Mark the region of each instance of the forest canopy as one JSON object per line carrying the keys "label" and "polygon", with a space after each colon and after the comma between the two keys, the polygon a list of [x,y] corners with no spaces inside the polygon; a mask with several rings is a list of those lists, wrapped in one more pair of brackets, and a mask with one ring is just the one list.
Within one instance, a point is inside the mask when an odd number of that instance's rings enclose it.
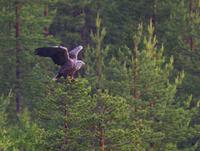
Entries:
{"label": "forest canopy", "polygon": [[[100,0],[0,0],[0,19],[0,150],[5,151],[196,151],[200,150],[200,43],[200,0]],[[77,58],[84,61],[85,66],[75,73],[74,80],[69,77],[61,78],[57,81],[51,80],[60,68],[49,58],[41,58],[33,54],[37,48],[48,48],[54,46],[64,46],[70,51],[80,45],[84,47]]]}

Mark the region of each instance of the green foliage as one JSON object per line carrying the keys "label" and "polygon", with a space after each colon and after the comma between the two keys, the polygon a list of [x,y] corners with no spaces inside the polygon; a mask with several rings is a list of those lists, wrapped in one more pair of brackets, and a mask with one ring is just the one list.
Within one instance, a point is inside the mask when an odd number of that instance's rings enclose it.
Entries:
{"label": "green foliage", "polygon": [[[137,55],[133,58],[133,62],[135,66],[133,66],[134,73],[137,72],[134,76],[138,77],[133,79],[137,85],[137,87],[133,87],[138,91],[136,102],[132,102],[133,105],[135,105],[136,115],[145,120],[145,124],[147,122],[150,131],[144,135],[143,140],[148,143],[148,148],[152,150],[170,150],[170,148],[174,148],[174,150],[178,150],[178,144],[182,142],[186,138],[192,135],[195,130],[190,124],[193,116],[194,116],[197,108],[189,109],[189,105],[192,99],[182,100],[182,108],[176,100],[176,94],[178,86],[182,83],[184,76],[184,72],[180,72],[177,77],[173,81],[171,77],[173,69],[173,60],[172,56],[168,61],[164,56],[164,49],[162,46],[160,49],[156,46],[157,40],[154,34],[154,29],[151,22],[147,30],[147,36],[145,36],[143,41],[141,47],[137,46]],[[135,64],[135,58],[138,61]],[[137,41],[135,44],[139,44]],[[135,116],[132,117],[135,119]]]}
{"label": "green foliage", "polygon": [[[54,150],[60,148],[70,150],[77,148],[82,148],[83,151],[88,147],[89,143],[87,138],[90,137],[91,133],[87,123],[91,121],[92,117],[90,109],[93,104],[89,95],[91,91],[87,81],[83,79],[77,79],[76,81],[72,81],[68,80],[61,80],[60,83],[53,83],[48,85],[52,87],[48,93],[47,97],[46,97],[41,100],[41,108],[39,114],[41,123],[45,128],[48,135],[47,140],[48,141],[45,145],[46,150]],[[51,140],[52,136],[56,140]],[[67,142],[69,143],[65,143],[65,139]]]}
{"label": "green foliage", "polygon": [[[0,150],[11,151],[20,151],[24,150],[33,151],[77,150],[84,151],[104,150],[123,151],[196,151],[200,149],[199,136],[199,59],[199,25],[200,21],[199,10],[200,0],[123,0],[80,0],[53,0],[37,1],[25,0],[14,1],[0,0],[0,7],[0,84]],[[81,74],[82,78],[77,78],[74,82],[70,79],[62,79],[56,82],[51,80],[58,66],[52,64],[52,60],[34,56],[34,48],[59,44],[67,46],[69,50],[80,44],[84,46],[84,50],[79,57],[83,58],[87,66]],[[20,91],[20,105],[21,113],[16,114],[15,107],[15,93]],[[16,3],[19,3],[19,37],[16,36]],[[49,25],[50,32],[47,37],[46,30]],[[48,7],[48,16],[43,15]],[[18,79],[17,72],[21,73]]]}
{"label": "green foliage", "polygon": [[[36,64],[36,60],[34,55],[34,51],[36,47],[52,44],[56,41],[50,36],[45,38],[43,33],[45,25],[51,24],[52,16],[44,18],[43,14],[45,3],[38,3],[30,1],[24,1],[20,3],[19,12],[19,20],[20,18],[19,29],[20,34],[17,40],[15,36],[16,29],[14,28],[16,23],[15,14],[15,5],[14,1],[12,1],[3,3],[2,15],[0,23],[2,27],[0,42],[3,44],[0,47],[1,50],[0,55],[1,60],[0,71],[1,71],[0,78],[2,84],[0,88],[2,93],[7,93],[12,88],[15,96],[15,92],[18,87],[21,97],[20,101],[21,107],[27,105],[31,108],[34,103],[34,99],[35,93],[32,86],[29,86],[36,84],[37,80],[33,77],[35,69]],[[17,78],[16,74],[17,72],[17,58],[20,60],[18,61],[19,67],[19,71],[20,78]],[[20,42],[19,43],[19,54],[17,54],[16,45],[16,41]],[[48,71],[49,70],[44,70],[49,74],[53,74]],[[9,20],[4,20],[5,18],[9,18]],[[14,107],[14,99],[13,101],[12,105]],[[52,13],[49,14],[53,15]]]}
{"label": "green foliage", "polygon": [[95,88],[96,86],[97,90],[99,88],[103,88],[103,84],[102,82],[103,78],[104,78],[102,74],[104,66],[104,59],[103,61],[104,55],[104,51],[106,51],[106,47],[104,50],[103,45],[103,41],[106,34],[106,30],[103,26],[102,28],[102,20],[99,15],[100,14],[97,14],[96,23],[96,32],[92,31],[90,36],[91,36],[92,41],[94,46],[93,47],[89,47],[87,51],[86,52],[86,59],[88,62],[88,66],[91,66],[88,71],[88,72],[86,71],[89,77],[91,77],[91,80],[95,80],[94,87]]}
{"label": "green foliage", "polygon": [[9,147],[13,145],[11,138],[9,135],[9,131],[6,127],[7,118],[6,111],[7,108],[10,102],[11,97],[11,93],[10,92],[8,96],[6,96],[2,95],[0,98],[0,149],[8,150]]}
{"label": "green foliage", "polygon": [[105,71],[105,80],[103,81],[105,86],[109,91],[112,95],[119,95],[127,98],[130,94],[130,90],[129,71],[127,68],[125,62],[122,66],[121,64],[117,59],[113,57],[110,60],[106,66]]}
{"label": "green foliage", "polygon": [[[191,0],[187,1],[183,0],[179,1],[179,0],[171,1],[166,1],[158,2],[158,6],[157,19],[158,17],[157,28],[158,38],[164,43],[167,50],[165,54],[173,55],[175,62],[175,72],[179,72],[184,69],[185,73],[185,79],[183,83],[182,87],[179,88],[179,97],[185,99],[189,95],[193,94],[194,105],[199,98],[198,92],[199,88],[198,82],[199,84],[199,68],[197,67],[199,63],[199,39],[197,38],[199,34],[198,24],[199,20],[199,11],[198,0]],[[191,9],[190,7],[191,4]]]}
{"label": "green foliage", "polygon": [[1,129],[0,136],[0,149],[2,149],[6,151],[16,150],[17,151],[23,149],[27,150],[34,151],[42,149],[41,147],[44,142],[43,141],[45,136],[44,131],[43,129],[40,129],[38,125],[33,122],[30,122],[30,116],[27,110],[24,111],[22,115],[18,116],[19,122],[14,125],[10,126],[8,121],[8,117],[6,115],[6,108],[7,110],[9,103],[10,105],[11,93],[9,93],[9,95],[7,97],[3,96],[1,96],[0,101],[1,110],[0,119],[1,119],[0,126],[0,131]]}
{"label": "green foliage", "polygon": [[57,6],[56,7],[58,8],[57,13],[53,21],[53,25],[52,23],[50,27],[50,32],[54,34],[55,36],[60,38],[61,39],[63,44],[70,48],[70,49],[78,45],[80,45],[80,43],[84,43],[82,38],[86,38],[85,34],[89,33],[88,32],[85,26],[87,18],[86,15],[85,5],[87,5],[89,1],[88,0],[80,1],[78,4],[76,1],[70,0],[65,1],[61,0],[53,7]]}
{"label": "green foliage", "polygon": [[19,116],[19,121],[17,125],[13,126],[11,130],[10,131],[10,135],[12,139],[13,144],[11,148],[17,150],[25,149],[26,150],[34,151],[38,150],[42,150],[42,146],[44,142],[45,134],[45,133],[44,129],[42,129],[35,123],[30,121],[30,116],[27,110],[25,110],[22,115]]}
{"label": "green foliage", "polygon": [[93,96],[93,101],[95,102],[94,111],[94,115],[95,117],[93,125],[95,126],[96,130],[93,135],[95,135],[96,139],[100,139],[100,130],[103,129],[104,133],[103,139],[105,139],[106,145],[105,149],[108,150],[122,150],[127,149],[132,147],[129,145],[131,142],[132,136],[129,130],[126,126],[127,123],[129,118],[129,114],[128,105],[126,99],[125,99],[121,97],[116,97],[109,95],[107,91],[103,92],[100,90],[98,90],[97,94]]}

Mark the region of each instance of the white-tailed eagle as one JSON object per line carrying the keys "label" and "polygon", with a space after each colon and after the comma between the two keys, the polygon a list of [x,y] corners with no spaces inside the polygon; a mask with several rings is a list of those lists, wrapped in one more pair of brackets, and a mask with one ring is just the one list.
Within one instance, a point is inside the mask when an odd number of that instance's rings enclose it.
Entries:
{"label": "white-tailed eagle", "polygon": [[62,46],[53,46],[49,47],[44,47],[38,48],[35,50],[35,54],[44,57],[50,57],[53,61],[56,64],[61,66],[57,74],[57,75],[52,79],[56,81],[57,80],[61,77],[67,78],[67,76],[71,76],[72,79],[74,79],[74,76],[75,72],[79,70],[85,64],[82,60],[78,60],[78,56],[79,52],[84,48],[81,46],[79,46],[73,49],[72,49],[69,53],[67,48]]}

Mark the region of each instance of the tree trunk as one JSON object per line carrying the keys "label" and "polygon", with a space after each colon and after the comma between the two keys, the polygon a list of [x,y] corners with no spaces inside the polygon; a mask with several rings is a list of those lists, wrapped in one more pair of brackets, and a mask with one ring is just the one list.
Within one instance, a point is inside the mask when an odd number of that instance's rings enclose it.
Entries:
{"label": "tree trunk", "polygon": [[153,7],[153,13],[151,17],[151,21],[154,28],[154,36],[156,33],[156,21],[157,7],[157,0],[154,0]]}
{"label": "tree trunk", "polygon": [[67,134],[68,136],[67,132],[68,134],[68,128],[69,130],[68,124],[66,119],[68,116],[69,115],[67,110],[66,101],[64,97],[62,98],[63,102],[63,109],[64,121],[64,125],[63,129],[64,127],[64,132],[63,145],[61,146],[61,150],[63,151],[67,150],[68,139]]}
{"label": "tree trunk", "polygon": [[16,20],[15,27],[16,31],[15,29],[16,33],[15,37],[16,39],[16,111],[19,112],[20,112],[20,99],[21,99],[20,84],[21,73],[20,68],[20,52],[21,54],[20,42],[19,37],[20,39],[20,13],[19,15],[20,11],[19,13],[20,9],[20,5],[19,2],[16,2],[15,10]]}
{"label": "tree trunk", "polygon": [[[102,60],[101,47],[104,36],[105,36],[103,32],[105,32],[105,30],[104,29],[100,30],[101,20],[98,14],[96,21],[96,25],[97,29],[96,34],[94,39],[96,43],[95,57],[96,73],[96,80],[97,78],[96,87],[98,99],[98,104],[97,104],[99,111],[98,109],[98,114],[103,115],[104,115],[104,107],[102,98],[101,98],[99,93],[101,93],[102,85],[101,81],[102,79]],[[102,124],[102,120],[103,120],[102,118],[99,122],[98,126],[97,124],[98,130],[97,134],[98,132],[99,147],[100,151],[105,151],[105,139],[104,128]]]}
{"label": "tree trunk", "polygon": [[[45,25],[44,30],[44,35],[46,38],[49,34],[48,26]],[[48,15],[48,4],[45,4],[44,12],[44,16],[47,17]]]}
{"label": "tree trunk", "polygon": [[[69,126],[68,128],[68,124],[66,120],[64,122],[64,135],[65,133],[64,138],[64,145],[66,146],[68,143],[67,133]],[[67,115],[67,109],[65,109],[64,114],[65,112],[65,118]]]}
{"label": "tree trunk", "polygon": [[100,89],[101,87],[101,77],[102,71],[101,66],[102,68],[101,64],[102,66],[101,61],[101,51],[100,53],[101,49],[100,44],[99,46],[98,44],[97,48],[96,52],[97,50],[96,55],[96,69],[97,83],[97,89]]}
{"label": "tree trunk", "polygon": [[100,124],[99,129],[99,143],[100,151],[105,151],[105,140],[104,129]]}
{"label": "tree trunk", "polygon": [[[190,21],[192,24],[192,14],[194,10],[193,5],[194,7],[193,0],[190,0],[189,3],[189,9]],[[191,51],[194,51],[195,46],[195,42],[192,36],[190,36],[188,40],[189,46]]]}
{"label": "tree trunk", "polygon": [[191,17],[193,10],[193,0],[190,0],[189,3],[189,11]]}
{"label": "tree trunk", "polygon": [[140,95],[139,89],[137,85],[138,85],[137,83],[139,79],[138,70],[138,59],[137,61],[138,55],[137,57],[138,53],[137,55],[138,48],[137,44],[134,42],[133,54],[132,61],[133,59],[132,72],[132,79],[133,77],[132,82],[133,80],[132,87],[132,92],[133,98],[137,99],[141,96]]}
{"label": "tree trunk", "polygon": [[146,151],[155,151],[155,144],[154,143],[150,143],[150,146],[148,150]]}

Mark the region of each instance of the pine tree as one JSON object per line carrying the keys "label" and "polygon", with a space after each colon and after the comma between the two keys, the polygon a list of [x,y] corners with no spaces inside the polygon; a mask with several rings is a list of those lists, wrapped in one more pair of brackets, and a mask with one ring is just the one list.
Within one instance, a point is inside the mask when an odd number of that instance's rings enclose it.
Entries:
{"label": "pine tree", "polygon": [[50,28],[50,33],[51,33],[60,39],[61,39],[62,43],[63,44],[69,48],[69,50],[76,46],[81,44],[83,45],[87,45],[89,38],[88,40],[89,34],[89,27],[87,26],[90,26],[88,22],[90,18],[87,17],[88,13],[90,13],[88,7],[86,7],[90,2],[86,0],[82,1],[75,1],[69,0],[65,1],[61,0],[57,2],[56,6],[58,9],[56,16],[54,19],[53,23]]}
{"label": "pine tree", "polygon": [[[10,59],[7,59],[2,66],[2,71],[1,80],[6,81],[4,86],[2,92],[5,92],[12,88],[20,93],[20,99],[18,99],[21,103],[18,102],[16,105],[18,109],[28,105],[29,107],[33,107],[34,101],[29,101],[34,99],[35,95],[34,84],[38,83],[37,77],[33,77],[34,72],[44,72],[42,71],[34,71],[38,69],[38,64],[36,64],[36,60],[34,55],[34,51],[37,47],[46,45],[51,44],[57,42],[50,36],[44,38],[43,33],[43,27],[48,25],[51,22],[52,16],[46,17],[42,16],[44,10],[44,6],[47,3],[38,3],[31,1],[25,1],[19,4],[20,12],[20,19],[19,17],[20,25],[20,35],[18,30],[17,35],[19,36],[17,40],[20,45],[20,51],[18,55],[15,53],[16,41],[14,38],[14,31],[11,27],[9,34],[3,33],[2,37],[3,37],[6,36],[9,42],[6,43],[8,47],[3,47],[4,50],[1,57],[10,57]],[[20,83],[20,87],[18,88],[15,77],[13,77],[15,71],[13,66],[18,66],[19,70],[20,79],[18,79],[18,83]],[[10,18],[9,22],[3,22],[6,24],[10,24],[14,26],[15,22],[15,17]],[[16,64],[15,55],[17,55],[17,59],[21,61]],[[15,6],[15,3],[9,3],[11,8]],[[47,68],[44,70],[50,74],[53,74],[49,72]],[[9,51],[13,53],[14,55],[9,55]],[[3,44],[5,39],[2,38],[2,42]],[[15,13],[11,11],[11,16]],[[49,13],[52,15],[51,10]],[[8,64],[11,62],[11,65]],[[41,92],[43,91],[38,91]]]}
{"label": "pine tree", "polygon": [[[89,75],[89,80],[93,81],[92,85],[94,90],[93,93],[93,101],[95,104],[93,111],[95,116],[95,119],[93,125],[95,128],[93,131],[95,138],[94,149],[98,149],[102,151],[107,150],[130,150],[134,149],[137,150],[138,145],[134,139],[139,139],[138,133],[134,134],[129,131],[128,126],[129,112],[127,100],[121,97],[119,97],[130,93],[126,82],[123,84],[127,86],[124,89],[124,94],[120,94],[121,91],[117,92],[117,90],[120,90],[121,83],[116,83],[119,79],[123,77],[123,74],[117,75],[119,70],[127,72],[124,66],[122,66],[121,62],[116,61],[114,57],[110,60],[109,65],[106,65],[106,56],[109,50],[109,47],[103,48],[103,41],[106,33],[105,28],[101,27],[102,20],[100,18],[97,14],[96,23],[96,31],[91,34],[94,46],[89,48],[85,54],[86,58],[90,68],[85,72]],[[114,84],[116,86],[116,90],[112,89]],[[112,85],[111,81],[113,79],[113,85]],[[110,75],[111,71],[113,73]],[[91,60],[95,60],[95,64],[94,61]],[[137,131],[136,129],[133,130]],[[137,147],[133,146],[136,145]]]}
{"label": "pine tree", "polygon": [[10,124],[6,111],[7,111],[10,104],[10,101],[12,97],[13,97],[11,91],[8,96],[1,95],[0,100],[0,110],[1,114],[0,119],[1,119],[0,126],[0,131],[1,129],[0,136],[0,149],[7,151],[11,150],[15,150],[17,151],[23,149],[33,151],[42,149],[42,146],[45,135],[43,129],[40,129],[38,125],[32,121],[31,123],[30,118],[29,111],[25,110],[24,110],[22,115],[17,116],[19,121],[18,121],[14,124]]}
{"label": "pine tree", "polygon": [[[180,100],[186,99],[188,95],[193,95],[192,100],[190,106],[191,108],[195,107],[199,99],[199,92],[198,94],[199,86],[197,83],[199,83],[199,76],[198,74],[199,70],[198,66],[199,62],[199,54],[198,48],[199,42],[198,38],[199,32],[198,28],[199,20],[199,1],[197,0],[186,1],[171,1],[160,3],[162,8],[168,10],[168,18],[166,15],[166,20],[168,20],[163,23],[167,26],[163,26],[162,21],[160,24],[160,30],[164,31],[162,35],[161,40],[166,43],[166,48],[168,49],[167,53],[174,55],[175,65],[175,73],[181,70],[185,70],[185,79],[180,87],[178,87],[178,92],[177,94]],[[199,136],[194,135],[193,138],[189,137],[187,145],[183,146],[191,146],[198,142],[196,138]],[[192,121],[193,125],[198,123],[197,117],[196,115]]]}
{"label": "pine tree", "polygon": [[[108,63],[107,63],[105,68],[104,75],[105,78],[103,82],[106,88],[109,92],[110,94],[115,96],[116,95],[127,98],[130,96],[130,80],[129,75],[130,75],[126,62],[122,63],[119,61],[118,61],[116,57],[112,57]],[[122,56],[124,54],[121,54],[121,58]]]}
{"label": "pine tree", "polygon": [[[1,64],[0,69],[1,73],[0,75],[1,85],[0,90],[1,88],[1,93],[6,94],[12,89],[14,88],[14,80],[12,79],[15,79],[15,71],[13,68],[14,65],[15,67],[15,57],[14,52],[15,40],[13,34],[13,22],[15,18],[13,10],[13,2],[3,1],[1,1],[1,6],[2,6],[0,11],[1,11],[0,23],[1,29],[2,29],[0,33],[1,35],[0,41],[1,43],[0,50],[1,48],[0,55],[0,60]],[[13,55],[10,55],[10,53],[13,53]],[[12,81],[12,83],[8,82],[11,81]]]}
{"label": "pine tree", "polygon": [[9,134],[9,130],[6,128],[7,118],[6,111],[10,102],[11,97],[11,93],[10,92],[8,96],[1,95],[0,100],[0,148],[1,150],[5,149],[3,150],[8,150],[13,144],[12,140]]}
{"label": "pine tree", "polygon": [[21,28],[20,23],[20,2],[16,1],[15,8],[16,21],[15,22],[15,31],[16,35],[15,33],[16,43],[16,70],[15,68],[16,76],[16,89],[15,87],[16,93],[16,111],[19,112],[20,112],[21,97],[21,93],[20,89],[21,85],[20,86],[21,72],[21,60],[19,54],[21,53],[21,49],[20,40],[19,42],[21,32],[20,31]]}
{"label": "pine tree", "polygon": [[[90,141],[91,136],[90,128],[90,124],[88,124],[93,118],[91,112],[91,108],[94,104],[91,99],[89,94],[91,93],[91,89],[89,86],[87,81],[83,79],[78,79],[72,83],[70,80],[61,80],[61,83],[53,83],[48,85],[52,87],[48,90],[51,90],[47,93],[46,97],[41,100],[41,107],[39,111],[40,123],[45,128],[47,135],[46,143],[45,146],[46,150],[77,150],[75,149],[84,150],[88,150],[91,142]],[[57,141],[51,139],[53,138],[57,140]]]}
{"label": "pine tree", "polygon": [[[135,105],[136,109],[133,114],[134,114],[133,119],[141,118],[141,120],[148,125],[149,132],[146,132],[143,138],[145,143],[147,143],[147,150],[166,150],[170,148],[170,146],[176,150],[178,150],[178,144],[182,142],[183,138],[187,138],[191,134],[194,129],[189,125],[195,112],[192,112],[196,109],[189,109],[188,103],[190,104],[191,99],[186,100],[182,100],[182,107],[176,100],[177,87],[181,84],[185,73],[179,73],[174,82],[170,77],[173,69],[173,58],[167,61],[164,55],[164,49],[162,46],[160,49],[156,46],[157,40],[154,34],[154,28],[151,22],[147,30],[147,36],[144,36],[144,39],[141,45],[138,45],[138,54],[134,59],[137,59],[137,74],[139,78],[133,83],[137,83],[137,88],[139,91],[139,97],[131,104]],[[133,64],[135,64],[133,59]]]}
{"label": "pine tree", "polygon": [[14,125],[11,127],[10,128],[10,134],[12,145],[10,148],[10,150],[28,150],[32,151],[39,150],[43,150],[43,146],[45,138],[45,133],[44,129],[40,128],[35,122],[36,121],[31,121],[29,111],[26,109],[24,109],[22,114],[18,116],[19,121]]}
{"label": "pine tree", "polygon": [[[0,84],[0,150],[15,150],[19,151],[26,150],[86,150],[90,151],[99,150],[145,151],[155,150],[164,151],[169,150],[196,151],[200,149],[199,136],[199,51],[199,0],[134,0],[126,0],[78,1],[66,0],[42,1],[20,0],[12,1],[0,0],[0,7]],[[34,48],[52,45],[59,43],[66,45],[69,49],[81,43],[84,47],[84,59],[87,65],[83,74],[85,78],[79,78],[74,81],[63,79],[55,83],[51,79],[58,68],[51,60],[34,56]],[[148,24],[149,19],[153,20],[147,29],[143,31]],[[144,23],[137,29],[136,25],[141,21]],[[63,42],[57,40],[50,34],[53,34]],[[99,15],[95,22],[97,11]],[[132,33],[136,34],[132,39]],[[9,94],[8,97],[2,94]],[[164,41],[165,49],[162,45]],[[106,30],[102,25],[106,26]],[[13,95],[11,96],[10,89]]]}

